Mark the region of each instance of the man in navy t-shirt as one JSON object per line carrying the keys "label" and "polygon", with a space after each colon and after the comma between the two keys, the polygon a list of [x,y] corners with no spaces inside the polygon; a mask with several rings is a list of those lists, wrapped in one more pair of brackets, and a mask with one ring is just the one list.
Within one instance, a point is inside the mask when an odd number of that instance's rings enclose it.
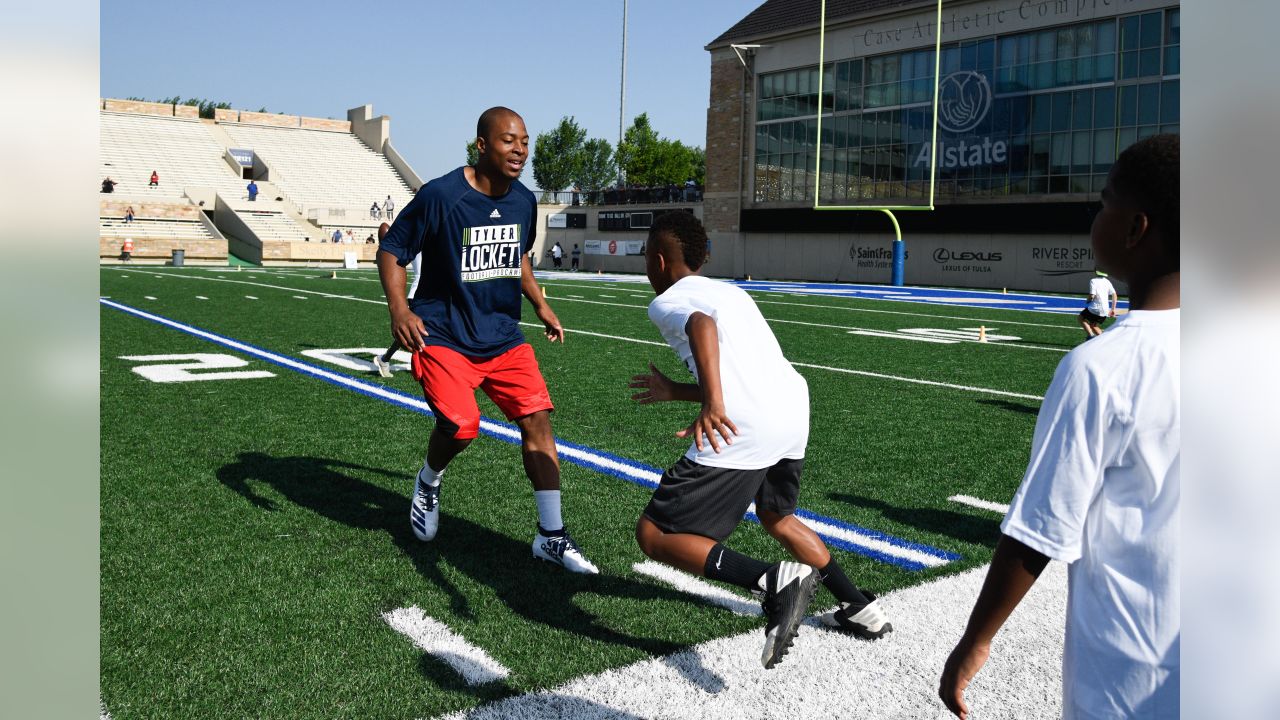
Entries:
{"label": "man in navy t-shirt", "polygon": [[[532,546],[533,556],[579,573],[598,573],[568,534],[561,517],[558,456],[549,418],[553,406],[532,349],[519,330],[521,293],[529,300],[550,341],[564,341],[564,329],[542,295],[527,256],[535,237],[537,207],[533,194],[518,181],[528,155],[529,136],[522,118],[509,108],[495,107],[483,112],[477,124],[478,163],[457,169],[424,185],[401,213],[381,242],[376,260],[390,312],[393,337],[413,353],[412,368],[437,419],[423,466],[418,472],[410,515],[412,531],[421,541],[433,540],[438,528],[440,480],[449,462],[478,435],[480,416],[474,390],[480,387],[521,431],[524,466],[533,486],[540,521]],[[421,253],[421,275],[412,297],[405,297],[405,267]]]}

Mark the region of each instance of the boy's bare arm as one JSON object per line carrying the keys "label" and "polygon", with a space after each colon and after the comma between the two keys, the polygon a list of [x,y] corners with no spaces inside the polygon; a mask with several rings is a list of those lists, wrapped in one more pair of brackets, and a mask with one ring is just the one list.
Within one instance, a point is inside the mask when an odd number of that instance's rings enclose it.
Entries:
{"label": "boy's bare arm", "polygon": [[699,451],[703,450],[703,435],[716,453],[721,452],[716,437],[717,432],[726,445],[732,444],[732,435],[737,434],[737,427],[726,415],[720,377],[718,333],[715,321],[711,316],[696,311],[688,320],[685,327],[696,368],[701,391],[702,407],[698,416],[688,428],[677,433],[678,438],[693,435],[695,445]]}
{"label": "boy's bare arm", "polygon": [[1049,557],[1006,535],[1002,535],[994,554],[991,565],[963,636],[946,661],[940,682],[939,695],[947,707],[962,720],[968,717],[968,709],[963,698],[963,692],[988,658],[992,639],[1032,586],[1049,561]]}

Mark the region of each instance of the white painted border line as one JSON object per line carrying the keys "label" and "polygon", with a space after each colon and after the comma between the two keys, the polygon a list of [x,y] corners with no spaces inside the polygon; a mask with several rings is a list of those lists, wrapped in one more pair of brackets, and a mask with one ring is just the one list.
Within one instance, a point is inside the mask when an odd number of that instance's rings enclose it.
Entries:
{"label": "white painted border line", "polygon": [[393,629],[409,638],[420,649],[452,667],[468,685],[474,686],[503,680],[510,675],[510,671],[480,648],[450,630],[447,625],[426,615],[424,611],[415,606],[400,608],[383,614],[383,618]]}
{"label": "white painted border line", "polygon": [[975,497],[960,494],[949,497],[948,500],[973,507],[1003,514],[1007,513],[1009,509],[1009,505],[980,499]]}
{"label": "white painted border line", "polygon": [[759,603],[749,601],[729,591],[711,584],[695,576],[663,564],[649,560],[633,565],[633,570],[638,573],[658,580],[680,591],[698,598],[708,603],[723,607],[738,615],[749,616],[762,616],[762,609]]}
{"label": "white painted border line", "polygon": [[1043,396],[998,390],[973,386],[969,386],[884,374],[858,370],[796,362],[792,362],[792,366],[824,370],[856,375],[938,387],[995,395],[1000,396],[1042,401]]}

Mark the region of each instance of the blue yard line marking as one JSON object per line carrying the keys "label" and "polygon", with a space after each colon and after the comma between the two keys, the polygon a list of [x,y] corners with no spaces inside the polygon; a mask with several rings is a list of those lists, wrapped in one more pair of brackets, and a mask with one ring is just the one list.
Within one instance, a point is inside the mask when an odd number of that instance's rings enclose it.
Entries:
{"label": "blue yard line marking", "polygon": [[[101,297],[100,304],[264,360],[283,368],[428,416],[432,414],[425,400],[381,385],[370,384],[360,379],[287,357],[242,341],[230,338]],[[608,476],[628,481],[650,489],[657,487],[663,470],[590,447],[556,439],[561,459]],[[929,556],[940,561],[933,566],[960,559],[961,555],[909,541],[800,509],[795,513],[801,517],[863,535],[892,547]],[[819,536],[829,545],[913,571],[926,569],[932,565],[866,547],[818,531]],[[519,428],[513,424],[482,418],[480,433],[511,444],[520,444]],[[758,523],[759,519],[749,512],[745,518]]]}

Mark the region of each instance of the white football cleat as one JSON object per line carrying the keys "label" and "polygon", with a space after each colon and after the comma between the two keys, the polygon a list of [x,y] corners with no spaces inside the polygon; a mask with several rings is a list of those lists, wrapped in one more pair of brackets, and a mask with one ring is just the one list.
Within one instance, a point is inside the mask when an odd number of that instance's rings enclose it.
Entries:
{"label": "white football cleat", "polygon": [[380,356],[374,355],[373,362],[379,375],[384,378],[391,378],[392,376],[391,364]]}
{"label": "white football cleat", "polygon": [[410,518],[412,531],[417,539],[424,542],[430,541],[436,536],[439,520],[439,501],[440,485],[432,486],[421,481],[421,472],[415,481],[414,495],[411,502]]}
{"label": "white football cleat", "polygon": [[599,574],[598,569],[582,553],[576,543],[567,532],[567,528],[562,530],[558,534],[548,535],[539,525],[537,534],[532,543],[532,551],[534,558],[558,565],[572,572],[582,574]]}
{"label": "white football cleat", "polygon": [[893,631],[893,627],[874,595],[864,590],[864,594],[871,602],[856,612],[847,604],[843,604],[834,611],[822,614],[819,619],[824,625],[847,632],[864,639],[873,640],[878,639]]}

